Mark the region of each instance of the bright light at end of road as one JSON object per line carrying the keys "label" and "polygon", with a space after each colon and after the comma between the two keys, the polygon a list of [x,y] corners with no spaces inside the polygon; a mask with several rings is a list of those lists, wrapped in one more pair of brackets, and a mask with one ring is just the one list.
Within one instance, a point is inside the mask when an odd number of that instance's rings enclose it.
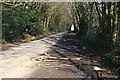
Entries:
{"label": "bright light at end of road", "polygon": [[74,31],[74,25],[72,23],[71,30],[72,31]]}

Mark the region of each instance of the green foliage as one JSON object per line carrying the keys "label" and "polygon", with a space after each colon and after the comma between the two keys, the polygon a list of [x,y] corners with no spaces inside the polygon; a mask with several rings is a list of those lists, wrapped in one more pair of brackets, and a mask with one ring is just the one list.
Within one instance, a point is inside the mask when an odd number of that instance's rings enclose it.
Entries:
{"label": "green foliage", "polygon": [[2,19],[3,25],[3,38],[7,41],[11,41],[15,39],[21,39],[25,36],[22,34],[26,33],[32,35],[36,35],[42,33],[40,29],[38,27],[37,23],[37,19],[36,12],[30,8],[32,7],[30,6],[29,5],[24,3],[20,6],[16,6],[15,8],[15,5],[19,5],[20,3],[15,4],[11,3],[8,3],[14,6],[12,6],[5,4],[4,4],[2,17],[4,18]]}
{"label": "green foliage", "polygon": [[66,25],[70,24],[71,23],[67,12],[66,11],[64,7],[68,5],[64,4],[56,3],[29,3],[25,2],[19,3],[14,3],[10,2],[12,3],[3,3],[3,7],[2,20],[2,27],[3,33],[2,33],[4,41],[12,41],[16,39],[23,39],[28,36],[25,35],[34,36],[38,36],[44,34],[48,34],[50,32],[57,32],[62,31],[66,29]]}
{"label": "green foliage", "polygon": [[[118,7],[117,6],[116,7],[117,3],[113,3],[109,2],[105,3],[104,2],[100,3],[95,2],[91,3],[76,3],[72,5],[76,7],[73,7],[74,14],[72,15],[75,17],[74,22],[77,26],[78,24],[79,30],[77,36],[80,40],[80,43],[83,43],[84,46],[88,47],[88,49],[94,51],[96,53],[101,53],[99,54],[109,52],[113,50],[113,47],[115,42],[114,37],[114,33],[115,35],[117,31],[116,30],[118,26],[116,25],[116,21],[118,25],[117,19],[117,15],[118,15],[117,10]],[[99,6],[100,4],[101,6],[101,7]],[[115,14],[116,12],[117,14]]]}
{"label": "green foliage", "polygon": [[[73,16],[75,17],[74,22],[79,27],[79,31],[77,35],[82,46],[86,47],[87,49],[85,50],[92,53],[92,54],[100,56],[103,55],[102,58],[102,63],[110,68],[115,72],[115,73],[120,74],[120,50],[119,47],[116,46],[116,44],[119,45],[119,41],[117,41],[117,39],[119,40],[119,35],[115,36],[114,35],[119,33],[119,30],[118,23],[120,19],[120,15],[119,10],[120,10],[118,6],[120,6],[120,4],[116,2],[103,2],[99,3],[95,2],[90,2],[92,3],[77,3],[73,4],[73,5],[78,7],[73,8],[73,12],[74,12]],[[119,50],[113,50],[117,47]]]}
{"label": "green foliage", "polygon": [[112,70],[118,74],[120,74],[120,50],[116,50],[110,53],[108,53],[102,57],[102,62],[104,65],[108,65]]}
{"label": "green foliage", "polygon": [[101,39],[101,41],[96,39],[96,37],[95,36],[91,37],[87,36],[85,36],[83,37],[79,40],[83,47],[84,45],[86,47],[88,52],[91,52],[96,55],[103,54],[107,52],[110,52],[112,50],[109,50],[108,45],[110,45],[105,43],[107,42],[103,42]]}

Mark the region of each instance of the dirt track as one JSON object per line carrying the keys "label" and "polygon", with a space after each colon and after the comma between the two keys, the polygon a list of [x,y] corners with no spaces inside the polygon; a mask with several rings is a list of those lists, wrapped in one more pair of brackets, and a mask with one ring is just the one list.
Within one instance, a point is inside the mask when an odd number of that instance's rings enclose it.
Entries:
{"label": "dirt track", "polygon": [[52,61],[38,60],[37,62],[36,58],[40,57],[42,53],[44,56],[45,52],[48,55],[61,58],[62,56],[55,51],[53,49],[57,50],[61,52],[62,52],[61,48],[57,47],[57,49],[54,45],[58,44],[58,42],[61,38],[63,36],[67,33],[65,32],[61,32],[63,33],[60,33],[43,38],[43,39],[32,41],[28,43],[23,43],[19,45],[16,47],[11,47],[10,49],[0,52],[0,65],[1,63],[0,72],[1,78],[85,78],[90,77],[85,72],[76,68],[71,62],[67,60],[57,61]]}

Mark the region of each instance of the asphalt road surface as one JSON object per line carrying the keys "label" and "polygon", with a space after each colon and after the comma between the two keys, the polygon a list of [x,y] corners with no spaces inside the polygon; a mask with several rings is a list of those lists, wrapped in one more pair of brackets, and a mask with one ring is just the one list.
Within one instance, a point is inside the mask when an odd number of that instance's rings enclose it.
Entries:
{"label": "asphalt road surface", "polygon": [[[83,71],[76,68],[71,62],[67,60],[57,61],[56,60],[46,61],[44,59],[42,60],[36,60],[42,55],[48,56],[46,55],[48,55],[61,58],[63,56],[61,56],[51,48],[56,47],[53,45],[56,45],[61,38],[63,36],[68,32],[62,32],[46,37],[45,37],[39,40],[31,41],[27,43],[23,43],[15,47],[11,47],[10,49],[0,52],[0,78],[88,78],[88,75]],[[60,48],[58,47],[57,46],[58,53]]]}

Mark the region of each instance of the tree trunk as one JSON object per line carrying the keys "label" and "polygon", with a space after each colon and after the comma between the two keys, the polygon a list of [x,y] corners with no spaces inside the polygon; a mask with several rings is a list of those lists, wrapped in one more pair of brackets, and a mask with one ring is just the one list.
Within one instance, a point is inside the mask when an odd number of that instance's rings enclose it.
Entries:
{"label": "tree trunk", "polygon": [[117,38],[117,47],[119,50],[120,46],[120,2],[118,2],[118,25]]}

